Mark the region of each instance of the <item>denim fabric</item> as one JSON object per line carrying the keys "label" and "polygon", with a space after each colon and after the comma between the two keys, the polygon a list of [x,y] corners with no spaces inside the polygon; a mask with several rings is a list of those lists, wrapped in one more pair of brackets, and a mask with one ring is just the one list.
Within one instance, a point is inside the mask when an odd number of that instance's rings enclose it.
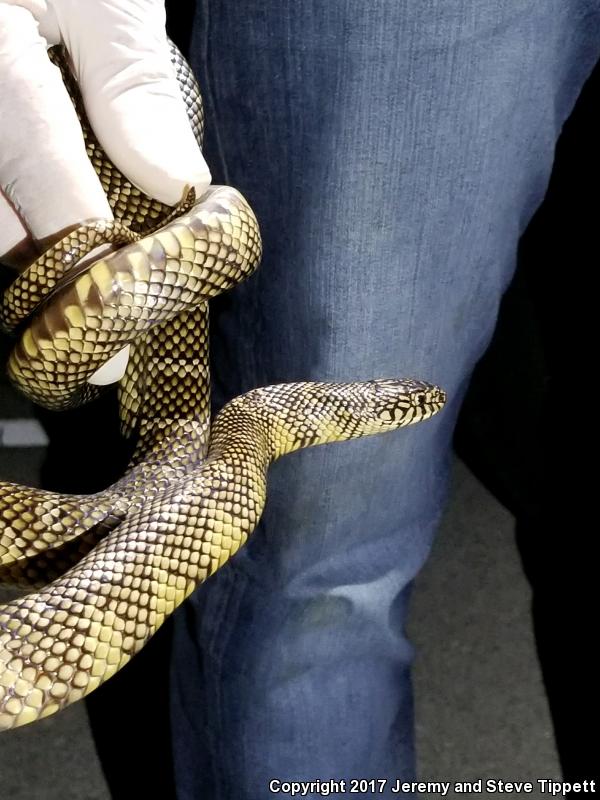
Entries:
{"label": "denim fabric", "polygon": [[217,403],[259,384],[302,379],[365,379],[378,376],[414,376],[441,384],[449,394],[449,406],[432,421],[394,434],[306,451],[285,458],[271,469],[269,499],[262,523],[246,547],[186,602],[175,616],[171,700],[177,792],[180,800],[261,800],[272,797],[268,780],[389,779],[388,789],[360,797],[392,797],[391,784],[414,777],[410,668],[413,653],[404,631],[410,585],[426,559],[444,503],[452,429],[471,371],[491,338],[501,296],[513,272],[518,238],[545,192],[558,133],[600,51],[600,4],[578,0],[467,0],[463,2],[369,0],[199,0],[193,34],[192,61],[204,91],[208,123],[206,154],[216,180],[239,186],[256,210],[264,233],[265,255],[259,274],[213,306],[214,385]]}

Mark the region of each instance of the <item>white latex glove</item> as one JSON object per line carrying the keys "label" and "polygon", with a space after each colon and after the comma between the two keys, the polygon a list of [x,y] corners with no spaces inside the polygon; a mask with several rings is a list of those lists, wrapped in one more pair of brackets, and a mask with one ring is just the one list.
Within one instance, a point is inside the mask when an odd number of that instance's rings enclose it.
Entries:
{"label": "white latex glove", "polygon": [[184,185],[193,185],[200,195],[210,183],[210,173],[192,134],[167,50],[163,0],[0,0],[0,257],[22,244],[47,240],[89,218],[112,216],[102,189],[85,152],[80,126],[58,71],[47,58],[46,48],[62,41],[70,53],[92,127],[108,155],[127,177],[147,194],[172,205],[181,198]]}

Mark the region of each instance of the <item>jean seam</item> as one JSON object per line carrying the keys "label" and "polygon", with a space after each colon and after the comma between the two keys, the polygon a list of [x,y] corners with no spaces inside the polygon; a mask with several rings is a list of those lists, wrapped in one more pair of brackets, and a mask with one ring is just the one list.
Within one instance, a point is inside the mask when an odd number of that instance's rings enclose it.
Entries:
{"label": "jean seam", "polygon": [[[230,637],[236,627],[242,600],[247,584],[244,574],[237,572],[231,564],[226,574],[227,580],[227,586],[222,599],[222,612],[210,638],[208,645],[210,656],[214,666],[213,675],[214,707],[214,716],[217,729],[215,735],[211,737],[213,745],[211,749],[214,755],[212,767],[215,792],[215,800],[227,800],[226,793],[226,784],[224,778],[228,771],[225,761],[223,749],[226,738],[224,720],[224,706],[222,694],[222,677],[224,660]],[[224,628],[228,631],[228,635],[222,632]],[[214,647],[216,642],[220,647]]]}

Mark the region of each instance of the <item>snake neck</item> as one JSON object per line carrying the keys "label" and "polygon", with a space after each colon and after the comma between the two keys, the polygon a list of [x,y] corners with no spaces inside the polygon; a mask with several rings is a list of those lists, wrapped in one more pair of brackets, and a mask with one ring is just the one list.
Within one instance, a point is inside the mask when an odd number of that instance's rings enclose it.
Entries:
{"label": "snake neck", "polygon": [[237,398],[225,406],[217,416],[212,426],[208,456],[208,460],[212,461],[216,459],[225,463],[235,463],[242,461],[252,465],[255,469],[262,473],[266,473],[268,466],[275,457],[269,435],[268,427],[252,407],[247,406],[239,402],[243,398]]}
{"label": "snake neck", "polygon": [[329,384],[288,383],[255,389],[230,401],[217,416],[212,427],[209,454],[225,455],[243,452],[247,458],[264,467],[284,455],[308,447],[363,435],[360,425],[351,426],[346,423],[345,430],[340,424],[339,398],[335,397],[336,387]]}

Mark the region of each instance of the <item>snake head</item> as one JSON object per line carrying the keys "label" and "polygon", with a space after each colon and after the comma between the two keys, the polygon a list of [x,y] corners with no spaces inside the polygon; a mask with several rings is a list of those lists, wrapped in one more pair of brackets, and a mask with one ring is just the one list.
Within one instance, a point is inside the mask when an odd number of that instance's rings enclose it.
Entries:
{"label": "snake head", "polygon": [[240,450],[242,434],[247,447],[256,452],[263,446],[266,463],[285,454],[306,447],[333,442],[338,442],[392,430],[427,419],[441,409],[445,402],[445,393],[438,387],[422,381],[406,379],[402,380],[374,380],[362,382],[332,383],[311,382],[279,384],[255,389],[230,401],[218,415],[212,428],[211,453],[223,452],[229,447]]}
{"label": "snake head", "polygon": [[394,429],[423,421],[437,413],[446,403],[446,394],[440,387],[423,381],[411,379],[378,379],[361,384],[364,401],[362,417],[364,426],[364,434],[376,433]]}

